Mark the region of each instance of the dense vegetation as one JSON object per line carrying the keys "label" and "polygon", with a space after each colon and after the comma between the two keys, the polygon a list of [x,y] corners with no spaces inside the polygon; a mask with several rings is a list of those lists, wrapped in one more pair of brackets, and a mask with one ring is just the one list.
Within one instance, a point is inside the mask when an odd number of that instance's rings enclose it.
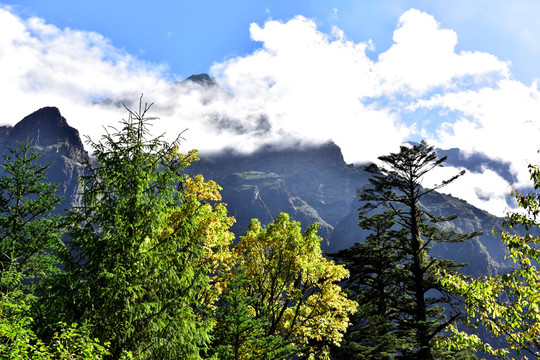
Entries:
{"label": "dense vegetation", "polygon": [[[433,243],[460,243],[478,235],[443,230],[455,217],[434,216],[419,203],[422,197],[457,179],[461,173],[430,189],[421,186],[422,176],[444,163],[426,143],[402,147],[399,153],[380,157],[380,165],[365,168],[371,176],[370,185],[359,191],[359,225],[368,235],[354,246],[327,257],[323,255],[317,223],[304,230],[284,212],[265,227],[254,218],[245,233],[236,240],[230,229],[234,222],[221,198],[219,185],[200,176],[187,176],[184,169],[197,159],[195,150],[183,155],[179,150],[181,138],[169,143],[161,137],[152,138],[148,129],[153,119],[146,116],[150,107],[141,103],[137,111],[128,110],[128,119],[97,142],[89,141],[95,160],[85,163],[86,173],[81,179],[81,202],[62,216],[51,215],[60,202],[56,186],[46,181],[47,166],[37,165],[40,155],[28,140],[5,154],[0,181],[0,358],[29,359],[473,359],[484,353],[506,357],[510,352],[488,345],[472,332],[479,324],[506,340],[509,347],[538,355],[538,276],[535,266],[540,254],[532,244],[537,238],[502,234],[512,257],[519,265],[514,272],[496,277],[473,279],[457,273],[463,264],[430,257],[429,250]],[[535,194],[517,195],[519,204],[529,212],[511,215],[508,224],[535,228],[540,201]],[[537,190],[540,186],[540,172],[534,166],[530,170]],[[458,324],[474,326],[465,333]]]}
{"label": "dense vegetation", "polygon": [[[522,236],[509,232],[503,232],[500,237],[507,247],[509,256],[517,266],[510,272],[498,275],[475,278],[458,274],[450,274],[443,272],[442,282],[444,286],[464,297],[467,315],[465,322],[472,330],[484,328],[495,338],[504,339],[502,342],[488,342],[480,337],[474,332],[461,330],[454,326],[449,327],[454,337],[445,341],[441,344],[452,349],[479,349],[490,355],[503,358],[518,356],[523,359],[540,357],[540,273],[537,267],[540,260],[540,239],[538,235],[540,208],[540,167],[529,164],[529,170],[533,184],[534,191],[524,194],[514,191],[513,192],[521,211],[509,213],[505,226],[510,230],[515,227],[525,229],[527,234]],[[521,357],[522,352],[527,355]]]}

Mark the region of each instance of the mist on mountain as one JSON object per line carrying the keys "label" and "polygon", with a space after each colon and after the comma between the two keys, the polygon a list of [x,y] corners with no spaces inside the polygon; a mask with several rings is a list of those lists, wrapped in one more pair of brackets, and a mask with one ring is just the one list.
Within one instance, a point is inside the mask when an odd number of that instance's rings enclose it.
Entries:
{"label": "mist on mountain", "polygon": [[[356,191],[367,184],[368,178],[361,165],[346,164],[340,148],[334,143],[328,142],[324,144],[291,148],[265,146],[249,154],[238,153],[231,150],[206,156],[186,169],[189,174],[202,174],[205,178],[214,180],[223,187],[223,199],[228,205],[228,212],[237,219],[232,231],[238,236],[243,234],[252,218],[257,218],[264,224],[269,224],[282,212],[288,212],[293,220],[300,221],[304,228],[316,221],[320,226],[319,233],[323,239],[323,248],[328,251],[335,251],[352,246],[356,242],[361,242],[365,236],[357,225],[359,204]],[[14,146],[17,141],[24,141],[27,136],[33,139],[36,149],[43,153],[41,163],[54,163],[48,173],[49,180],[60,184],[60,193],[65,199],[61,205],[65,208],[77,204],[79,193],[78,178],[83,172],[82,164],[89,156],[83,147],[78,131],[70,126],[57,108],[47,107],[38,110],[24,118],[12,128],[3,128],[0,144],[4,146]],[[494,216],[448,194],[434,193],[426,197],[422,205],[435,215],[445,216],[459,214],[458,220],[448,225],[465,232],[481,231],[485,234],[466,243],[449,246],[438,244],[433,247],[431,254],[471,264],[463,270],[472,274],[495,274],[505,269],[508,265],[504,260],[504,245],[491,231],[500,232],[503,219]],[[478,171],[482,158],[474,157],[464,160],[457,149],[440,152],[449,156],[448,164],[468,166],[474,171]],[[505,167],[495,162],[487,163],[504,175]]]}

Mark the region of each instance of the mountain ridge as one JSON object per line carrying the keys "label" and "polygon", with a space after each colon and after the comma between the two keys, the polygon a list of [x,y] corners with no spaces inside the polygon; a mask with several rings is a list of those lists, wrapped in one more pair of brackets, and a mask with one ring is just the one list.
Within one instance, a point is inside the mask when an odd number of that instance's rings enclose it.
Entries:
{"label": "mountain ridge", "polygon": [[[334,251],[351,246],[366,237],[357,225],[358,189],[368,184],[368,176],[361,167],[346,163],[339,147],[335,143],[329,142],[324,144],[293,148],[264,147],[248,156],[227,151],[203,158],[186,169],[187,173],[192,175],[201,173],[205,178],[215,180],[222,188],[223,201],[227,203],[229,212],[237,220],[232,230],[238,236],[243,234],[252,218],[258,218],[265,226],[282,212],[287,212],[305,228],[312,223],[318,222],[320,226],[319,234],[324,238],[323,248],[327,251]],[[58,183],[61,195],[66,198],[61,207],[66,208],[77,203],[80,189],[77,180],[84,172],[84,162],[89,160],[88,154],[84,149],[78,131],[70,126],[57,108],[49,107],[40,109],[24,118],[11,129],[5,129],[5,136],[0,130],[0,143],[4,147],[30,137],[37,136],[36,149],[42,152],[41,163],[53,163],[48,174],[50,181]],[[449,247],[438,244],[433,247],[432,254],[472,264],[465,271],[472,274],[489,274],[499,272],[507,266],[504,261],[504,245],[490,234],[493,227],[499,231],[502,220],[461,200],[449,195],[434,193],[421,204],[437,215],[461,214],[456,223],[447,225],[466,231],[484,231],[483,235],[465,244]]]}

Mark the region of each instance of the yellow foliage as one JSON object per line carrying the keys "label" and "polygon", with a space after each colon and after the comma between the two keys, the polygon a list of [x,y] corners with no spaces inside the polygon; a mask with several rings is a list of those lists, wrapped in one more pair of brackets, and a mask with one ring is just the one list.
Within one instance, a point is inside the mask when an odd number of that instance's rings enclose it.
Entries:
{"label": "yellow foliage", "polygon": [[184,175],[185,180],[185,187],[186,195],[191,196],[196,196],[198,201],[221,201],[221,196],[220,191],[223,189],[212,180],[205,182],[203,176],[199,174],[192,178],[187,175]]}
{"label": "yellow foliage", "polygon": [[[187,228],[186,224],[190,223],[190,241],[200,244],[202,250],[198,256],[191,260],[195,267],[205,268],[208,273],[212,275],[229,271],[231,262],[231,256],[230,247],[235,236],[229,229],[235,222],[234,217],[228,216],[226,206],[221,201],[220,186],[213,181],[205,182],[202,175],[198,175],[192,178],[184,174],[184,192],[186,196],[184,203],[170,212],[167,221],[169,227],[163,232],[161,237],[163,242],[168,236],[176,236],[176,231]],[[206,298],[206,304],[210,307],[224,288],[222,277],[212,276],[212,294],[200,294]]]}
{"label": "yellow foliage", "polygon": [[282,334],[294,338],[299,347],[307,347],[307,354],[316,355],[325,359],[329,351],[326,346],[317,346],[309,347],[311,343],[318,342],[339,344],[349,324],[349,316],[356,311],[356,302],[349,300],[341,289],[336,283],[349,276],[348,272],[344,267],[324,258],[320,248],[321,238],[316,234],[318,226],[313,224],[302,234],[300,224],[294,221],[290,222],[287,214],[281,214],[275,221],[264,229],[258,220],[253,220],[247,232],[233,249],[233,254],[237,264],[236,269],[242,269],[250,283],[244,290],[248,295],[259,297],[254,306],[253,313],[260,314],[267,310],[268,322],[274,324],[267,329],[267,335]]}

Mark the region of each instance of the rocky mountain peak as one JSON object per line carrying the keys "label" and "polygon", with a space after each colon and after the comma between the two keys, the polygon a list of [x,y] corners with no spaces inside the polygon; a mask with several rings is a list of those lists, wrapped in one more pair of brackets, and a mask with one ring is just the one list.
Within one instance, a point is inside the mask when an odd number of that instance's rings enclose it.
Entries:
{"label": "rocky mountain peak", "polygon": [[83,145],[78,130],[68,125],[67,121],[56,107],[44,107],[27,116],[14,126],[9,135],[11,141],[17,141],[24,142],[28,136],[33,140],[33,144],[41,147],[45,147],[61,143],[65,143],[79,150],[83,151]]}
{"label": "rocky mountain peak", "polygon": [[198,84],[204,87],[208,87],[217,86],[215,79],[211,77],[207,74],[205,73],[201,73],[203,74],[192,75],[187,78],[184,82],[190,81],[191,82]]}

